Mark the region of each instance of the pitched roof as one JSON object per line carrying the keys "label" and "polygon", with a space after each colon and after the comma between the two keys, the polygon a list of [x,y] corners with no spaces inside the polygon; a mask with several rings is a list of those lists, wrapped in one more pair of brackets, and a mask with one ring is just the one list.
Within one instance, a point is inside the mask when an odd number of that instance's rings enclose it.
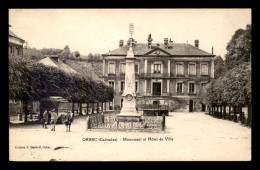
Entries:
{"label": "pitched roof", "polygon": [[68,60],[66,61],[67,65],[68,65],[79,73],[84,77],[87,78],[91,77],[93,80],[98,81],[103,81],[103,79],[100,79],[98,75],[95,72],[93,68],[91,63],[81,61],[73,60]]}
{"label": "pitched roof", "polygon": [[21,40],[22,41],[26,41],[24,40],[23,39],[19,37],[15,34],[9,29],[9,36],[11,36]]}
{"label": "pitched roof", "polygon": [[57,62],[49,57],[47,57],[43,59],[38,61],[38,63],[41,63],[47,66],[55,67],[58,68],[67,73],[78,74],[78,72],[73,69],[66,64],[62,62]]}
{"label": "pitched roof", "polygon": [[[134,46],[133,47],[134,55],[144,55],[151,51],[152,51],[156,48],[166,52],[174,56],[197,56],[215,56],[211,54],[200,49],[189,44],[183,43],[170,43],[167,45],[173,47],[171,48],[165,48],[163,43],[159,44],[159,46],[156,44],[152,44],[152,47],[154,48],[148,48],[148,44],[143,43],[139,43]],[[123,56],[127,54],[127,51],[129,47],[126,45],[122,47],[120,47],[105,54],[101,54],[104,56],[111,55],[123,55]]]}

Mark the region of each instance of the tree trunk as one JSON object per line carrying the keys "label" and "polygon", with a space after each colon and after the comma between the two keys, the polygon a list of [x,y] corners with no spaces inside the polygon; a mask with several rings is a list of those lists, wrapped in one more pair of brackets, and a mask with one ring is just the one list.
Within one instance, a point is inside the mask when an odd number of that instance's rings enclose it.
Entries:
{"label": "tree trunk", "polygon": [[89,113],[89,103],[87,103],[87,116]]}
{"label": "tree trunk", "polygon": [[237,120],[236,114],[237,108],[236,106],[233,106],[234,118],[235,119],[233,119],[235,123]]}
{"label": "tree trunk", "polygon": [[213,116],[215,117],[216,113],[216,106],[214,104],[214,112]]}
{"label": "tree trunk", "polygon": [[224,109],[223,116],[224,120],[226,117],[226,105],[224,105]]}
{"label": "tree trunk", "polygon": [[222,112],[223,106],[221,104],[220,109],[220,118],[223,118],[223,113],[222,115],[223,110]]}
{"label": "tree trunk", "polygon": [[252,116],[251,103],[249,103],[248,106],[248,112],[247,125],[251,127],[252,120]]}
{"label": "tree trunk", "polygon": [[82,103],[80,103],[80,106],[79,104],[80,108],[79,115],[83,115],[82,112]]}
{"label": "tree trunk", "polygon": [[92,114],[94,114],[94,102],[92,102]]}
{"label": "tree trunk", "polygon": [[103,102],[101,102],[101,110],[103,113]]}
{"label": "tree trunk", "polygon": [[97,102],[97,113],[99,113],[99,102]]}
{"label": "tree trunk", "polygon": [[217,117],[219,117],[219,106],[217,106],[216,118]]}
{"label": "tree trunk", "polygon": [[108,102],[105,102],[105,113],[106,111],[106,103]]}
{"label": "tree trunk", "polygon": [[28,101],[23,101],[23,106],[24,118],[24,122],[27,122],[28,109],[27,104],[28,106]]}
{"label": "tree trunk", "polygon": [[74,113],[74,102],[72,102],[72,113]]}
{"label": "tree trunk", "polygon": [[242,111],[242,107],[240,105],[238,108],[239,116],[239,120],[242,124],[243,122],[243,118]]}

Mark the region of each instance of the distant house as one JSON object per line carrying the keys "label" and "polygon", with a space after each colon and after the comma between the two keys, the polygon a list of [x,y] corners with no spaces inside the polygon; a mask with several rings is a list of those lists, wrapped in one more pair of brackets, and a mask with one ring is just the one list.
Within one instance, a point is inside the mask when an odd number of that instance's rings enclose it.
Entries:
{"label": "distant house", "polygon": [[[24,41],[23,39],[19,37],[15,34],[9,29],[9,54],[12,54],[22,56],[23,54],[23,44],[25,43],[25,39]],[[9,27],[11,27],[10,24]]]}
{"label": "distant house", "polygon": [[47,57],[38,61],[38,63],[42,63],[43,65],[57,68],[67,73],[74,74],[79,74],[78,72],[66,64],[66,60],[63,60],[59,59],[59,57],[55,55],[53,55],[48,57]]}

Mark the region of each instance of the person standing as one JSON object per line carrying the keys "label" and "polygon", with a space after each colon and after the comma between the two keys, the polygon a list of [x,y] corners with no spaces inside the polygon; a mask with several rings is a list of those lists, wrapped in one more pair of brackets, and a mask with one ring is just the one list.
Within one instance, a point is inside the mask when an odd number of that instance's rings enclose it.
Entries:
{"label": "person standing", "polygon": [[43,115],[43,128],[47,129],[48,117],[48,113],[47,109],[45,109]]}
{"label": "person standing", "polygon": [[70,126],[72,121],[72,117],[70,113],[70,111],[68,111],[66,116],[65,119],[66,132],[70,132]]}
{"label": "person standing", "polygon": [[52,127],[51,131],[55,131],[55,126],[57,122],[57,118],[58,116],[56,112],[55,113],[55,109],[54,108],[51,112],[51,121]]}

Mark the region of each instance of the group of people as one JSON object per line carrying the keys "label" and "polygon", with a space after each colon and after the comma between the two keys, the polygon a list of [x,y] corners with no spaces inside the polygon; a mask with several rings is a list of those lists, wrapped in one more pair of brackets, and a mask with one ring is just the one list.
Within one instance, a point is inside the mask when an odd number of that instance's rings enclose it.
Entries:
{"label": "group of people", "polygon": [[[55,126],[57,122],[58,116],[57,112],[55,112],[55,109],[53,109],[49,111],[51,116],[51,120],[50,122],[52,126],[52,127],[51,131],[55,131]],[[66,117],[65,115],[65,120],[66,132],[70,132],[70,127],[72,122],[72,118],[71,113],[72,112],[68,111]],[[47,129],[48,120],[49,116],[48,118],[48,113],[47,109],[45,109],[43,115],[43,125],[42,127],[46,129]]]}

